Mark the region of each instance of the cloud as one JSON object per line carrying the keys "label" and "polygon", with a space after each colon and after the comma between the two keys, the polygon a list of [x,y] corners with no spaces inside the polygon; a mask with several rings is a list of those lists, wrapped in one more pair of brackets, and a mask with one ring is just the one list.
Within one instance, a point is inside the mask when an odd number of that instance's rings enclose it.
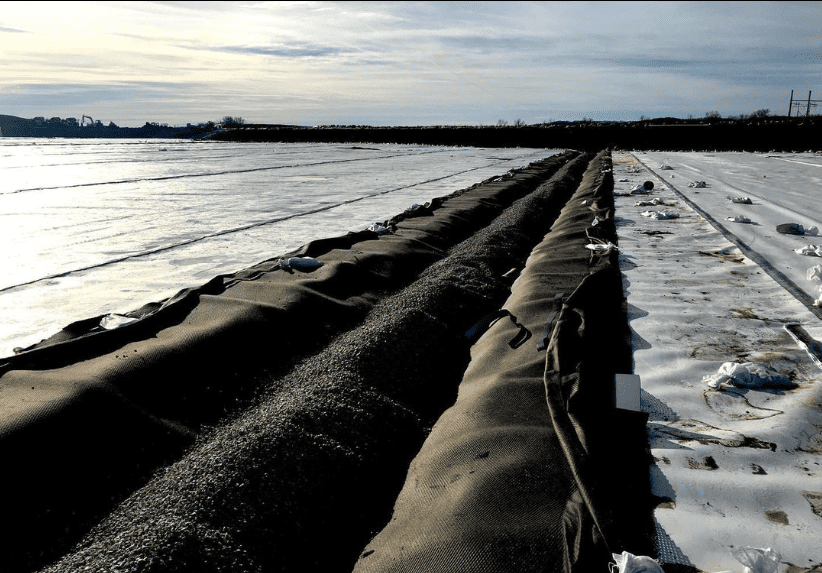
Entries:
{"label": "cloud", "polygon": [[656,59],[634,58],[615,58],[611,59],[600,59],[599,61],[609,63],[613,65],[620,66],[647,68],[659,68],[666,69],[691,68],[698,66],[705,65],[707,61],[674,59]]}
{"label": "cloud", "polygon": [[54,106],[55,101],[59,101],[62,108],[76,106],[89,106],[107,102],[112,103],[134,100],[160,101],[174,96],[179,90],[193,88],[188,84],[164,83],[152,82],[133,82],[111,85],[87,84],[31,84],[20,86],[13,93],[7,90],[0,94],[0,104],[12,108],[41,108]]}
{"label": "cloud", "polygon": [[301,46],[289,45],[282,45],[280,46],[231,46],[209,47],[199,48],[210,51],[237,54],[261,55],[282,58],[297,58],[337,56],[345,52],[341,49],[327,46],[313,46],[305,45]]}
{"label": "cloud", "polygon": [[507,52],[525,52],[529,53],[542,52],[556,46],[556,42],[546,37],[534,36],[522,36],[513,34],[508,36],[494,37],[479,35],[460,35],[438,36],[437,40],[447,46],[482,53]]}
{"label": "cloud", "polygon": [[31,33],[30,31],[16,28],[0,26],[0,33]]}

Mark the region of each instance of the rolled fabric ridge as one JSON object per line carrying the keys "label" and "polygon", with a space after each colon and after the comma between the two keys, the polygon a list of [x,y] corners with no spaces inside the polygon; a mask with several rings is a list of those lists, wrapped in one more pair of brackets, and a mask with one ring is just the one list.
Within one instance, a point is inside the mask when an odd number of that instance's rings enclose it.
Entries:
{"label": "rolled fabric ridge", "polygon": [[135,570],[284,571],[350,571],[363,544],[386,520],[410,460],[424,439],[425,429],[451,401],[468,359],[468,346],[464,334],[468,327],[504,300],[510,290],[501,275],[512,266],[521,265],[574,190],[589,159],[581,157],[568,163],[550,180],[503,211],[493,222],[450,250],[448,256],[430,266],[409,286],[377,303],[359,327],[342,334],[322,350],[301,362],[290,372],[269,382],[269,390],[256,404],[202,438],[198,445],[124,502],[80,543],[76,551],[65,556],[48,571],[69,571],[88,567],[90,571],[110,571],[112,563],[143,564]]}
{"label": "rolled fabric ridge", "polygon": [[[189,291],[162,312],[174,317],[172,326],[143,332],[144,341],[128,343],[105,355],[51,370],[15,369],[2,376],[4,399],[17,399],[16,410],[4,408],[1,415],[15,417],[0,428],[0,451],[6,464],[20,469],[2,474],[2,491],[15,493],[4,505],[4,517],[16,525],[10,542],[17,550],[3,559],[5,571],[41,566],[63,552],[128,493],[145,482],[156,467],[179,458],[194,439],[194,428],[204,419],[214,419],[233,406],[237,386],[259,385],[268,373],[249,369],[239,358],[257,353],[270,362],[290,362],[300,348],[312,350],[334,334],[329,331],[330,313],[336,313],[337,324],[349,325],[362,317],[387,290],[412,276],[410,267],[418,268],[446,255],[441,247],[471,232],[514,198],[531,193],[571,157],[565,156],[516,176],[462,193],[445,203],[438,213],[398,222],[398,234],[358,241],[354,253],[324,241],[325,266],[311,273],[266,272],[263,264],[224,290],[222,276],[210,282],[207,289]],[[75,341],[84,345],[95,339],[115,340],[140,324]],[[43,403],[27,403],[28,391],[35,388]],[[276,304],[293,303],[292,320]],[[356,291],[363,281],[372,294]],[[187,346],[174,346],[177,338]]]}
{"label": "rolled fabric ridge", "polygon": [[138,322],[110,331],[80,337],[18,355],[0,367],[0,459],[15,472],[3,472],[0,482],[5,520],[15,525],[6,542],[16,550],[2,559],[1,571],[22,571],[41,566],[64,552],[131,491],[146,483],[155,468],[180,458],[205,423],[212,423],[237,407],[273,372],[283,371],[300,356],[317,350],[337,333],[358,324],[377,301],[413,280],[421,270],[445,256],[448,248],[490,222],[509,203],[533,192],[578,153],[566,153],[526,167],[500,181],[487,181],[451,195],[420,217],[395,217],[396,234],[378,237],[368,231],[312,242],[289,255],[322,257],[326,265],[310,273],[273,271],[277,258],[232,275],[218,276],[201,287],[182,291],[155,313]]}
{"label": "rolled fabric ridge", "polygon": [[[626,425],[606,430],[628,438],[629,463],[640,459],[639,470],[619,467],[628,477],[640,481],[625,492],[630,503],[644,503],[649,496],[645,418],[613,413],[613,372],[631,371],[631,353],[616,254],[594,258],[583,248],[592,216],[613,220],[613,183],[609,153],[603,151],[589,166],[577,191],[541,243],[532,250],[527,264],[504,305],[537,339],[514,350],[507,344],[517,331],[512,321],[500,319],[471,348],[472,359],[464,374],[456,403],[440,417],[409,469],[390,522],[362,551],[354,573],[406,571],[606,571],[611,549],[625,547],[622,537],[628,539],[627,549],[653,550],[653,533],[650,506],[642,506],[644,519],[628,520],[628,526],[643,525],[643,530],[617,538],[613,523],[626,524],[625,516],[612,516],[625,505],[601,504],[601,490],[591,493],[591,472],[602,471],[596,478],[614,480],[623,488],[626,481],[598,459],[594,465],[588,458],[603,455],[603,433],[596,431],[597,416]],[[557,387],[554,383],[554,364],[560,364],[563,374],[577,376]],[[573,292],[557,319],[551,319],[561,307],[556,296]],[[547,355],[538,350],[537,343],[546,337],[550,339]],[[611,223],[604,235],[616,244],[616,231]],[[569,444],[583,450],[569,452]]]}

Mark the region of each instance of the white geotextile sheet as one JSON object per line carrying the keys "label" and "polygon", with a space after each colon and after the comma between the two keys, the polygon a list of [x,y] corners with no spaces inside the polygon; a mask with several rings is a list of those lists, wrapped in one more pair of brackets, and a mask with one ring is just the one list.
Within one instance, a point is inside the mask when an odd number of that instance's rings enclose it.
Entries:
{"label": "white geotextile sheet", "polygon": [[[637,152],[635,156],[668,183],[673,186],[727,228],[814,299],[818,296],[815,286],[805,281],[805,272],[813,264],[802,256],[802,249],[812,242],[816,245],[822,242],[805,236],[780,234],[776,231],[777,224],[796,223],[807,229],[822,228],[822,153],[766,153],[695,151],[691,152]],[[704,181],[707,188],[690,188],[687,184],[694,180]],[[750,197],[751,204],[730,202],[729,198]],[[632,180],[640,181],[642,174],[635,174]],[[671,170],[663,170],[661,166],[669,166]]]}
{"label": "white geotextile sheet", "polygon": [[[776,549],[786,562],[805,567],[822,562],[822,516],[814,512],[813,501],[822,498],[822,372],[785,329],[785,323],[800,323],[813,338],[822,340],[821,321],[674,194],[660,179],[655,179],[654,194],[681,215],[678,219],[659,221],[643,217],[634,197],[616,197],[616,220],[636,371],[641,378],[642,409],[649,412],[649,433],[655,462],[651,474],[655,495],[671,500],[655,509],[663,561],[690,563],[706,571],[742,571],[742,565],[731,555],[732,549],[747,546]],[[795,390],[738,388],[725,391],[708,388],[701,379],[716,373],[725,362],[761,362],[790,377],[798,385]],[[614,175],[620,192],[651,176],[648,171],[631,172],[638,164],[630,154],[614,152]],[[658,172],[667,179],[683,167],[665,153],[665,162],[674,168]],[[731,205],[722,190],[720,200],[725,208]],[[691,174],[681,177],[684,182],[698,178]],[[807,281],[803,264],[801,279]]]}

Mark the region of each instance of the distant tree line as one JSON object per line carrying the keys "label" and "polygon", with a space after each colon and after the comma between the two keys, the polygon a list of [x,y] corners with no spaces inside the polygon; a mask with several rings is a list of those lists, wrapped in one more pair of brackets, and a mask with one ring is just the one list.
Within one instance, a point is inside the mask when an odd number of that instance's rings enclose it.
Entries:
{"label": "distant tree line", "polygon": [[224,116],[220,122],[224,127],[237,126],[245,124],[244,118],[237,116]]}
{"label": "distant tree line", "polygon": [[822,116],[791,118],[784,116],[764,116],[764,111],[759,111],[756,118],[685,119],[666,117],[631,122],[580,120],[562,121],[517,127],[504,121],[488,126],[319,126],[312,128],[289,126],[246,125],[238,129],[220,129],[208,135],[209,139],[228,141],[262,141],[290,143],[324,142],[335,143],[377,143],[443,145],[464,145],[482,147],[563,147],[598,151],[607,147],[629,149],[711,149],[724,150],[819,149],[819,130],[822,126]]}
{"label": "distant tree line", "polygon": [[[748,114],[730,115],[724,119],[736,119],[741,120],[766,118],[771,116],[771,110],[767,108],[762,108]],[[525,127],[528,125],[523,119],[516,119],[511,125],[506,119],[499,119],[495,124],[497,128],[512,127]],[[701,119],[716,120],[724,118],[718,111],[710,111],[705,113]],[[590,116],[584,116],[578,121],[583,124],[600,123],[616,123],[612,121],[597,122]],[[652,117],[642,114],[639,120],[641,122],[652,121]],[[565,121],[548,121],[538,125],[548,125],[554,123],[574,123]],[[687,114],[687,120],[695,120],[700,119],[691,114]],[[478,125],[482,128],[482,123]]]}

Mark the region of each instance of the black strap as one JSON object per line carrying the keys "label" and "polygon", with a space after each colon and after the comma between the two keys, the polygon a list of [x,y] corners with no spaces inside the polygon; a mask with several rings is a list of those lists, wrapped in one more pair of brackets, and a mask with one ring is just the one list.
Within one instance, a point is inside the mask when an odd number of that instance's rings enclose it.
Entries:
{"label": "black strap", "polygon": [[515,316],[510,313],[507,309],[499,309],[485,316],[465,333],[465,335],[473,345],[490,327],[497,320],[506,316],[510,317],[512,321],[520,330],[513,339],[509,341],[509,346],[514,349],[519,347],[531,338],[532,334],[529,330],[518,322]]}

